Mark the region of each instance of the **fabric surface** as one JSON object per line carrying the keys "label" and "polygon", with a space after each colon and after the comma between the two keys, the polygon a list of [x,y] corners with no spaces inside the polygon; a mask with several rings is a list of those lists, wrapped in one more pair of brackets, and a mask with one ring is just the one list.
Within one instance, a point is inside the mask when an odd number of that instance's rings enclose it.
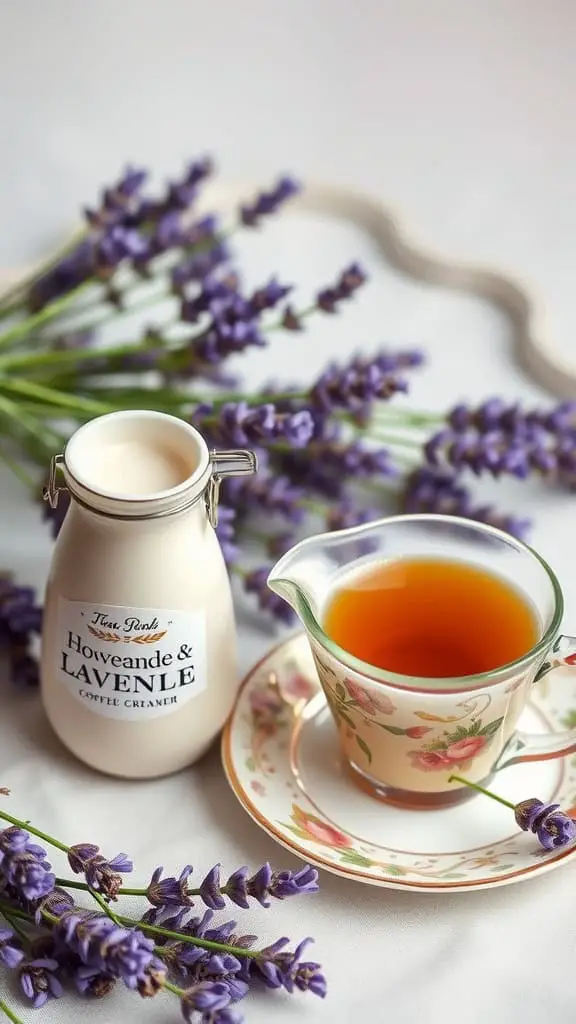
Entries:
{"label": "fabric surface", "polygon": [[[432,251],[507,270],[534,289],[547,314],[547,331],[564,353],[574,352],[574,124],[576,7],[565,0],[436,0],[356,0],[293,0],[285,5],[262,0],[104,0],[83,5],[74,0],[21,0],[3,9],[0,122],[0,265],[28,263],[74,228],[76,212],[127,161],[150,164],[158,176],[178,174],[185,159],[212,150],[225,175],[264,185],[283,169],[364,188],[397,208],[403,229]],[[266,938],[312,934],[329,983],[329,998],[268,993],[244,1002],[247,1024],[347,1024],[392,1021],[396,1024],[529,1024],[574,1019],[575,863],[535,880],[485,893],[430,896],[379,890],[322,873],[320,894],[242,913],[246,928]],[[276,341],[272,352],[254,352],[235,367],[252,381],[309,379],[330,359],[382,344],[424,346],[431,364],[414,382],[411,404],[441,410],[461,398],[480,400],[489,393],[540,402],[543,393],[516,363],[510,325],[479,301],[379,272],[373,246],[353,227],[325,227],[317,216],[311,224],[261,231],[252,244],[259,284],[274,272],[302,283],[307,297],[351,258],[365,259],[374,281],[369,291],[341,318],[324,318],[313,334]],[[96,775],[68,756],[51,734],[34,694],[17,694],[0,676],[0,784],[13,790],[6,806],[66,841],[95,840],[110,855],[124,850],[136,860],[135,882],[145,884],[158,863],[172,873],[191,861],[200,876],[219,859],[227,872],[244,863],[294,867],[297,862],[250,821],[225,783],[216,749],[190,771],[152,783],[126,783]],[[527,484],[485,484],[481,497],[536,519],[533,543],[557,571],[566,590],[566,626],[576,634],[576,569],[574,497]],[[32,1012],[0,973],[0,991],[27,1024],[170,1024],[180,1013],[168,993],[146,1002],[119,988],[110,1001],[83,1003],[71,996]],[[0,471],[0,565],[14,569],[21,580],[43,586],[51,547],[47,532],[22,487]],[[239,622],[242,672],[278,638],[246,604]]]}

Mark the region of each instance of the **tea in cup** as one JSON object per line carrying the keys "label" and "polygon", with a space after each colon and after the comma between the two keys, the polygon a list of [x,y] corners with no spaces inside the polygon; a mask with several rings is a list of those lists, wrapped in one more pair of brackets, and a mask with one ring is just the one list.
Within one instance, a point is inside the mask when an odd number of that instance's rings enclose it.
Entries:
{"label": "tea in cup", "polygon": [[408,514],[301,541],[279,561],[269,575],[269,586],[293,605],[307,632],[319,678],[337,728],[345,766],[356,783],[373,796],[406,807],[443,807],[473,796],[471,789],[452,780],[454,774],[486,786],[495,770],[520,761],[559,757],[576,749],[576,732],[529,736],[515,730],[534,683],[553,667],[576,660],[576,639],[557,636],[563,613],[562,590],[553,572],[539,555],[515,538],[487,525],[448,516]]}

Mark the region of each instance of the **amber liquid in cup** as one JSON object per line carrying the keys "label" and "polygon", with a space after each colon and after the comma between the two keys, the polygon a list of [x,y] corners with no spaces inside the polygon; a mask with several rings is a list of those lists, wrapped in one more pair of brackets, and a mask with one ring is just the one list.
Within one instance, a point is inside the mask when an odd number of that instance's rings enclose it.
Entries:
{"label": "amber liquid in cup", "polygon": [[454,678],[488,672],[513,662],[531,650],[538,640],[541,631],[537,616],[527,597],[496,575],[468,563],[449,560],[415,558],[385,563],[353,576],[337,590],[327,608],[324,619],[325,632],[343,649],[366,663],[401,675],[436,678]]}

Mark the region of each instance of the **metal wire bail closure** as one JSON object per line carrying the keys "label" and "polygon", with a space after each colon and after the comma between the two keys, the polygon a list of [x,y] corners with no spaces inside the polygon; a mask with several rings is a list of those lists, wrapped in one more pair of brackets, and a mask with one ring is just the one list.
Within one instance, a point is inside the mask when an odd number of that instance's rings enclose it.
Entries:
{"label": "metal wire bail closure", "polygon": [[68,489],[64,486],[57,485],[57,473],[65,458],[61,453],[52,457],[50,461],[49,473],[47,485],[43,486],[42,494],[43,500],[47,501],[51,509],[56,509],[60,493]]}
{"label": "metal wire bail closure", "polygon": [[[255,474],[257,467],[257,459],[254,452],[242,449],[221,451],[213,450],[209,453],[211,472],[203,493],[208,519],[214,530],[218,524],[218,505],[221,483],[226,476],[239,476]],[[60,493],[69,491],[68,486],[58,484],[58,471],[62,469],[64,458],[63,453],[51,457],[47,484],[43,487],[42,496],[52,510],[57,508]],[[198,495],[180,504],[176,508],[159,513],[151,512],[146,514],[133,516],[116,516],[109,514],[109,518],[131,519],[151,519],[180,512],[196,503],[202,495]],[[77,501],[80,499],[73,494]],[[102,511],[101,515],[108,515]]]}
{"label": "metal wire bail closure", "polygon": [[205,498],[208,519],[214,530],[218,524],[218,505],[221,482],[227,476],[241,476],[254,474],[257,469],[257,459],[254,452],[242,449],[235,450],[217,451],[213,449],[210,453],[210,462],[213,468],[206,491]]}

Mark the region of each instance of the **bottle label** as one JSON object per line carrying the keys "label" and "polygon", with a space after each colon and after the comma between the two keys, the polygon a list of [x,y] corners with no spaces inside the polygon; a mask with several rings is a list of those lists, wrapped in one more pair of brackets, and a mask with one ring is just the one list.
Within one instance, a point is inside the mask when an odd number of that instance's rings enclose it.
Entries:
{"label": "bottle label", "polygon": [[101,715],[116,719],[140,721],[173,713],[206,689],[206,624],[204,611],[179,611],[96,604],[60,599],[58,607],[57,677],[84,706]]}

